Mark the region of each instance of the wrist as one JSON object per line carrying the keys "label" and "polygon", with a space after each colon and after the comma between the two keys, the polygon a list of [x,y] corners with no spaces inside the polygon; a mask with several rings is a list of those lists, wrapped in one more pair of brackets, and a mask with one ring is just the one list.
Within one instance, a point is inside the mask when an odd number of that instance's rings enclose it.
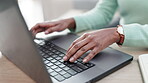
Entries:
{"label": "wrist", "polygon": [[116,43],[120,41],[120,37],[118,33],[117,32],[117,27],[113,27],[115,28],[112,28],[114,32],[113,31],[114,35],[113,33],[114,38],[113,36],[114,39],[115,44]]}
{"label": "wrist", "polygon": [[118,25],[116,29],[116,33],[117,32],[119,36],[119,40],[116,42],[118,45],[122,45],[124,41],[124,33],[122,25]]}
{"label": "wrist", "polygon": [[68,24],[68,28],[71,29],[75,29],[76,28],[76,24],[74,18],[68,18],[70,19],[66,19],[66,20]]}

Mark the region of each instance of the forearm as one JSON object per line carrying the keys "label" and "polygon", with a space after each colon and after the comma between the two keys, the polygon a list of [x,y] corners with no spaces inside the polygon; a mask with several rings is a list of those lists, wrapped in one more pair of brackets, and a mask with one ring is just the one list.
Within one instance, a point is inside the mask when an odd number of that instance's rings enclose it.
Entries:
{"label": "forearm", "polygon": [[95,29],[99,29],[104,27],[111,21],[114,14],[117,8],[117,1],[115,0],[101,0],[103,1],[99,1],[99,2],[96,6],[95,8],[88,12],[84,14],[77,16],[74,17],[76,24],[76,32],[82,31],[84,30]]}
{"label": "forearm", "polygon": [[134,24],[130,24],[128,25],[123,25],[123,26],[125,37],[124,41],[123,46],[136,47],[144,47],[148,48],[148,25],[146,24],[147,25]]}

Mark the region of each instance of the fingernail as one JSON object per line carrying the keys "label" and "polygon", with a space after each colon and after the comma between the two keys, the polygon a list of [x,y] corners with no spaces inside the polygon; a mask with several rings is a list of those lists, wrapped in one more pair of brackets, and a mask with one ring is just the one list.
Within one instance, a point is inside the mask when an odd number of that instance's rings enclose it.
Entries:
{"label": "fingernail", "polygon": [[74,58],[72,58],[74,57],[70,58],[69,62],[70,60],[70,62],[74,62]]}
{"label": "fingernail", "polygon": [[86,63],[87,61],[87,59],[84,59],[83,62]]}
{"label": "fingernail", "polygon": [[64,56],[63,59],[65,61],[67,61],[68,57],[66,56]]}

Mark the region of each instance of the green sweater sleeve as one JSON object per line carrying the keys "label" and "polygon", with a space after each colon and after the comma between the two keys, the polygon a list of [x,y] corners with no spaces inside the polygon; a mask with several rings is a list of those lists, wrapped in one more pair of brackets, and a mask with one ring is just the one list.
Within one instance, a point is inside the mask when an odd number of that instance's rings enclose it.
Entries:
{"label": "green sweater sleeve", "polygon": [[[117,0],[99,0],[99,1],[96,6],[96,7],[92,9],[92,10],[84,14],[77,16],[74,17],[76,24],[76,28],[75,32],[79,32],[84,30],[95,29],[99,29],[104,27],[111,21],[114,14],[117,8]],[[73,31],[72,29],[71,31]]]}
{"label": "green sweater sleeve", "polygon": [[148,24],[143,25],[137,24],[130,24],[128,25],[123,25],[123,26],[125,37],[124,41],[123,46],[134,47],[146,47],[147,49],[148,45]]}

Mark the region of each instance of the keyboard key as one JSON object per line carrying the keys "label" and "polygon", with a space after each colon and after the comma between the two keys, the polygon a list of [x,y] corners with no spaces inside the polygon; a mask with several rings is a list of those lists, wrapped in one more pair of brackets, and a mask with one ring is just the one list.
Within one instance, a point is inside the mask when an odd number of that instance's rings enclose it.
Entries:
{"label": "keyboard key", "polygon": [[50,73],[54,72],[54,70],[50,68],[49,70],[48,68],[48,73]]}
{"label": "keyboard key", "polygon": [[71,74],[72,75],[76,75],[77,73],[77,72],[71,69],[70,68],[67,72]]}
{"label": "keyboard key", "polygon": [[51,56],[55,53],[50,52],[47,53]]}
{"label": "keyboard key", "polygon": [[73,63],[78,63],[78,61],[74,61]]}
{"label": "keyboard key", "polygon": [[59,67],[55,65],[52,65],[51,68],[54,69],[55,69]]}
{"label": "keyboard key", "polygon": [[82,69],[76,66],[73,66],[72,69],[79,73],[80,72],[82,72]]}
{"label": "keyboard key", "polygon": [[91,63],[84,63],[84,65],[88,66],[86,67],[91,67],[95,65]]}
{"label": "keyboard key", "polygon": [[61,62],[64,62],[64,60],[62,59],[58,60]]}
{"label": "keyboard key", "polygon": [[44,52],[47,50],[43,49],[41,50]]}
{"label": "keyboard key", "polygon": [[69,67],[71,67],[75,66],[75,63],[72,63],[68,61],[64,61],[63,63]]}
{"label": "keyboard key", "polygon": [[44,52],[40,54],[44,57],[48,57],[50,56],[46,53]]}
{"label": "keyboard key", "polygon": [[55,45],[50,43],[50,47],[54,47]]}
{"label": "keyboard key", "polygon": [[59,75],[54,76],[54,78],[61,82],[62,81],[66,79],[62,76],[58,74]]}
{"label": "keyboard key", "polygon": [[47,50],[43,52],[47,53],[51,53],[50,52],[49,50]]}
{"label": "keyboard key", "polygon": [[50,60],[52,63],[54,63],[58,60],[55,59]]}
{"label": "keyboard key", "polygon": [[56,51],[55,54],[59,55],[61,53],[58,51]]}
{"label": "keyboard key", "polygon": [[68,73],[64,74],[66,75],[63,75],[66,79],[71,77],[72,76]]}
{"label": "keyboard key", "polygon": [[53,50],[50,51],[55,52],[57,51],[53,49]]}
{"label": "keyboard key", "polygon": [[45,66],[47,70],[51,68],[50,67],[46,65],[47,66]]}
{"label": "keyboard key", "polygon": [[50,61],[50,60],[54,59],[51,57],[47,57],[46,59]]}
{"label": "keyboard key", "polygon": [[48,67],[50,67],[54,65],[53,63],[50,63],[46,64]]}
{"label": "keyboard key", "polygon": [[58,61],[53,64],[57,65],[61,65],[62,63]]}
{"label": "keyboard key", "polygon": [[44,63],[47,64],[51,61],[45,60]]}
{"label": "keyboard key", "polygon": [[54,58],[58,57],[58,55],[54,54],[52,55],[50,55]]}
{"label": "keyboard key", "polygon": [[47,61],[45,60],[47,59],[43,58],[42,57],[43,61]]}
{"label": "keyboard key", "polygon": [[75,65],[77,66],[84,70],[90,68],[88,67],[83,64],[79,62]]}
{"label": "keyboard key", "polygon": [[51,51],[54,49],[52,48],[47,49]]}
{"label": "keyboard key", "polygon": [[62,68],[66,66],[67,65],[62,64],[58,66],[61,68]]}
{"label": "keyboard key", "polygon": [[58,72],[62,71],[62,69],[58,67],[54,69],[54,70]]}
{"label": "keyboard key", "polygon": [[65,66],[63,69],[66,71],[70,69],[69,67]]}
{"label": "keyboard key", "polygon": [[63,58],[61,57],[56,57],[55,59],[59,60]]}
{"label": "keyboard key", "polygon": [[67,73],[67,72],[63,70],[59,72],[62,76],[63,75]]}
{"label": "keyboard key", "polygon": [[51,43],[47,41],[46,40],[46,45],[49,45],[49,47]]}
{"label": "keyboard key", "polygon": [[41,54],[44,58],[48,58],[50,56],[47,54],[43,53]]}
{"label": "keyboard key", "polygon": [[58,73],[54,71],[55,72],[51,72],[50,75],[50,76],[54,76],[58,75]]}
{"label": "keyboard key", "polygon": [[59,54],[60,57],[64,57],[66,55],[62,53]]}

